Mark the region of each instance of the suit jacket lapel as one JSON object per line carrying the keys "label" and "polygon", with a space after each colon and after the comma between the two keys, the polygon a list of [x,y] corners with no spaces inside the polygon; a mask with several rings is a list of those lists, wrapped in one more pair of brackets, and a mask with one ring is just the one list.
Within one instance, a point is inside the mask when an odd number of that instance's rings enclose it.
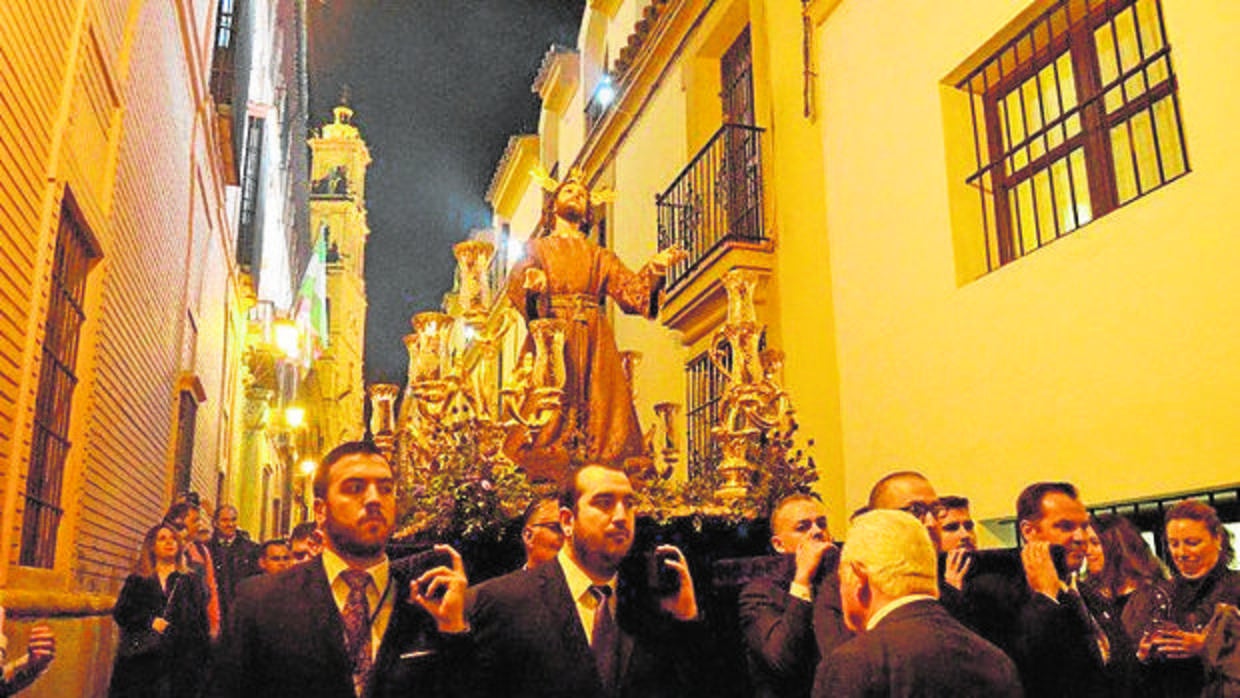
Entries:
{"label": "suit jacket lapel", "polygon": [[602,690],[602,682],[574,599],[568,586],[566,577],[558,560],[542,566],[535,571],[542,585],[542,596],[545,606],[551,615],[551,623],[560,630],[562,643],[566,653],[564,667],[588,667],[588,670],[578,669],[587,672],[597,692]]}
{"label": "suit jacket lapel", "polygon": [[350,666],[344,643],[344,625],[333,595],[321,557],[304,566],[302,589],[306,599],[305,606],[313,616],[310,621],[314,634],[318,637],[322,655],[329,665],[336,664],[346,667]]}

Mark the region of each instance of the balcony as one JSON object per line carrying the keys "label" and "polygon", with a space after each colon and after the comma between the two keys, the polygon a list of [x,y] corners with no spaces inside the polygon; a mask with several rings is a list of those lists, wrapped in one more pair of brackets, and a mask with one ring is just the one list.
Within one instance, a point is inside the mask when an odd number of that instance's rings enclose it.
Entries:
{"label": "balcony", "polygon": [[761,129],[752,126],[728,124],[720,128],[667,189],[657,197],[659,249],[664,249],[677,244],[688,253],[688,259],[669,268],[667,280],[668,287],[672,292],[695,275],[728,244],[761,245],[767,242],[763,217],[763,191],[761,169]]}

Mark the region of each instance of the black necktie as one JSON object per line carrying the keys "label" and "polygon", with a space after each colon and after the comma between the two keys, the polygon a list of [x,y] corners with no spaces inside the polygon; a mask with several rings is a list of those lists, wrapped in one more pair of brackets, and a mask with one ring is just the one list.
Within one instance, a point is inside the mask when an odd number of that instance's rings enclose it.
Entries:
{"label": "black necktie", "polygon": [[612,593],[611,587],[607,585],[595,585],[590,587],[589,591],[596,601],[591,648],[595,657],[596,663],[606,694],[613,695],[616,681],[616,672],[618,640],[618,631],[608,601]]}

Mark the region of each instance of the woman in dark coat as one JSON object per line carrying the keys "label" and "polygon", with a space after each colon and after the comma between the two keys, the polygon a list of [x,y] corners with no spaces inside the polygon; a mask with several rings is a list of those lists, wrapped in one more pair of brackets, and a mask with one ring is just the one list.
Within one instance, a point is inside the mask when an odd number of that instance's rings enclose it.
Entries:
{"label": "woman in dark coat", "polygon": [[[1104,514],[1092,523],[1091,529],[1097,535],[1100,560],[1096,561],[1087,553],[1089,573],[1086,583],[1114,606],[1116,613],[1121,613],[1137,592],[1151,585],[1165,582],[1166,576],[1164,569],[1136,528],[1128,519],[1116,514]],[[1088,548],[1094,548],[1092,536]]]}
{"label": "woman in dark coat", "polygon": [[1139,642],[1137,655],[1143,666],[1143,686],[1147,695],[1172,698],[1200,696],[1205,683],[1203,656],[1206,636],[1204,630],[1219,603],[1240,604],[1240,573],[1228,570],[1234,554],[1228,531],[1223,527],[1215,510],[1205,503],[1189,500],[1175,505],[1165,515],[1166,544],[1175,567],[1175,574],[1170,581],[1151,586],[1135,595],[1123,613],[1125,629]]}
{"label": "woman in dark coat", "polygon": [[[200,580],[184,569],[181,537],[169,524],[161,523],[146,533],[133,573],[126,580],[112,614],[121,630],[121,645],[115,661],[109,692],[110,698],[197,698],[202,691],[209,654],[209,640],[205,591]],[[125,652],[125,644],[149,630],[158,632],[159,644],[152,651],[135,654]]]}

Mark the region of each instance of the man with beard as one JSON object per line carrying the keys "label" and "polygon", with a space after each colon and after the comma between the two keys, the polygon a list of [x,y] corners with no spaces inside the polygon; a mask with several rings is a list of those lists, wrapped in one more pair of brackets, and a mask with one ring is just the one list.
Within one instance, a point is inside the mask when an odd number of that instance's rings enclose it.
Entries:
{"label": "man with beard", "polygon": [[678,588],[661,596],[636,591],[630,579],[617,573],[633,542],[636,498],[625,472],[591,464],[569,475],[561,492],[560,522],[567,540],[554,560],[529,571],[500,578],[478,588],[471,614],[477,649],[477,669],[482,696],[521,698],[683,697],[694,694],[690,672],[697,664],[686,657],[685,650],[701,646],[696,620],[698,611],[688,566],[678,548],[661,545],[654,550],[663,564],[676,573]]}
{"label": "man with beard", "polygon": [[451,555],[452,567],[439,566],[417,574],[428,565],[413,560],[389,561],[384,549],[395,528],[395,482],[391,465],[371,441],[345,443],[329,452],[318,467],[313,482],[315,515],[326,536],[321,557],[278,574],[253,579],[239,589],[212,693],[215,697],[334,698],[459,695],[458,676],[468,670],[470,641],[463,610],[466,581],[460,556],[448,546],[435,546],[435,553]]}

